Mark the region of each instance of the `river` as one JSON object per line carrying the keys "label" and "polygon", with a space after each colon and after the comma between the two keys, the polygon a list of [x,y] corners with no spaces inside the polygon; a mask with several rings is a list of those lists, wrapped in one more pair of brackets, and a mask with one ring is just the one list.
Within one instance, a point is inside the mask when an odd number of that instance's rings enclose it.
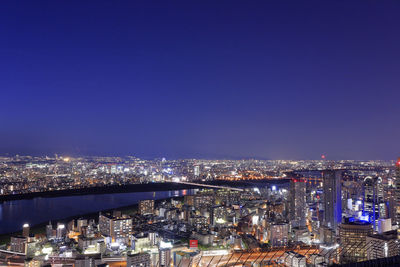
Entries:
{"label": "river", "polygon": [[74,216],[127,206],[137,204],[140,200],[151,199],[158,200],[172,197],[188,195],[193,193],[193,189],[189,190],[169,191],[144,192],[124,193],[101,194],[91,195],[83,195],[59,197],[54,197],[50,198],[40,197],[32,199],[7,201],[0,203],[0,234],[8,233],[22,230],[23,223],[27,223],[33,226],[34,225],[49,221],[55,221]]}

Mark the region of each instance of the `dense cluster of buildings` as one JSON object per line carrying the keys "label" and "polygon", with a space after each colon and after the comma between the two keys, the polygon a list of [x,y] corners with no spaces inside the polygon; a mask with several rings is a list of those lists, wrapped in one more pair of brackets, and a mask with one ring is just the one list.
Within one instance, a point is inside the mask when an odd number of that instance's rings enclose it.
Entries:
{"label": "dense cluster of buildings", "polygon": [[[49,223],[44,234],[31,235],[29,225],[24,225],[20,236],[12,236],[9,244],[0,251],[0,261],[8,252],[27,266],[62,265],[93,266],[118,264],[122,266],[218,266],[217,259],[225,264],[230,262],[245,265],[248,260],[256,266],[266,266],[273,263],[289,266],[326,266],[331,264],[360,262],[400,256],[399,234],[400,212],[400,161],[389,163],[358,162],[348,167],[349,162],[308,162],[307,168],[286,162],[274,169],[265,162],[262,170],[260,161],[239,161],[234,164],[223,163],[226,169],[220,166],[218,178],[230,174],[231,179],[247,173],[250,187],[194,190],[194,194],[158,201],[150,199],[139,201],[137,212],[102,212],[95,218],[80,218],[67,222]],[[198,161],[191,167],[194,176],[206,178],[209,172],[205,171],[212,161]],[[255,177],[265,176],[274,177],[277,175],[286,178],[284,183],[277,183],[277,178],[262,180]],[[169,162],[161,160],[167,167]],[[171,173],[178,172],[171,167]]]}
{"label": "dense cluster of buildings", "polygon": [[[288,171],[299,170],[323,170],[329,167],[330,162],[322,160],[296,161],[270,160],[197,160],[193,159],[183,160],[167,160],[163,158],[152,160],[145,160],[134,157],[63,157],[56,155],[52,157],[38,157],[24,156],[0,157],[0,195],[21,194],[62,190],[69,190],[112,185],[121,185],[143,183],[173,181],[214,180],[260,180],[268,178],[283,178]],[[350,170],[362,169],[389,168],[394,162],[374,161],[336,161],[335,167]]]}

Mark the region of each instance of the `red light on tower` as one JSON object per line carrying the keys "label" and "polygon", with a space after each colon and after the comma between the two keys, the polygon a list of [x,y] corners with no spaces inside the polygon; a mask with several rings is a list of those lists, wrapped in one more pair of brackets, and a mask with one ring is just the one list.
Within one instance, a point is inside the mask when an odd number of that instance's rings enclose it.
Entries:
{"label": "red light on tower", "polygon": [[399,157],[396,163],[396,166],[400,167],[400,159]]}
{"label": "red light on tower", "polygon": [[326,157],[323,153],[321,156],[322,159],[325,159]]}

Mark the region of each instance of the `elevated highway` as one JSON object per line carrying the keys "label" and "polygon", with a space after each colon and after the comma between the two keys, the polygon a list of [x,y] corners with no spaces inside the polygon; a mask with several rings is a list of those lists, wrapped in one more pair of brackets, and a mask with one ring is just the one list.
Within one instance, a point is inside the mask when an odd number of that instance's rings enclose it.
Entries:
{"label": "elevated highway", "polygon": [[175,181],[172,183],[184,184],[194,186],[205,187],[209,188],[224,189],[238,191],[244,191],[244,189],[232,187],[225,186],[221,186],[205,184],[200,183],[184,182],[180,181],[180,182]]}

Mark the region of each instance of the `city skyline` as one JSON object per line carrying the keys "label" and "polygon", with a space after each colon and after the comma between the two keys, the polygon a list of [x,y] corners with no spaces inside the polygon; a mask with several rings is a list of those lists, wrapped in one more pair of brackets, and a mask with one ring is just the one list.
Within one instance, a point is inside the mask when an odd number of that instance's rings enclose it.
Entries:
{"label": "city skyline", "polygon": [[340,266],[400,266],[400,89],[400,1],[240,0],[113,1],[109,0],[29,1],[3,1],[0,10],[0,227],[0,266],[27,267],[201,267],[255,266],[317,267]]}
{"label": "city skyline", "polygon": [[395,70],[400,68],[400,38],[398,34],[400,3],[392,1],[381,3],[367,3],[363,1],[331,2],[308,1],[301,4],[295,1],[274,2],[256,1],[252,4],[242,4],[236,1],[176,3],[157,2],[112,4],[107,1],[52,3],[22,1],[4,3],[1,12],[0,23],[6,27],[0,28],[2,56],[0,67],[0,85],[2,89],[0,154],[43,155],[61,154],[70,155],[133,155],[145,158],[205,158],[318,159],[325,153],[329,159],[374,159],[391,160],[398,156],[400,127],[398,123],[399,77]]}

